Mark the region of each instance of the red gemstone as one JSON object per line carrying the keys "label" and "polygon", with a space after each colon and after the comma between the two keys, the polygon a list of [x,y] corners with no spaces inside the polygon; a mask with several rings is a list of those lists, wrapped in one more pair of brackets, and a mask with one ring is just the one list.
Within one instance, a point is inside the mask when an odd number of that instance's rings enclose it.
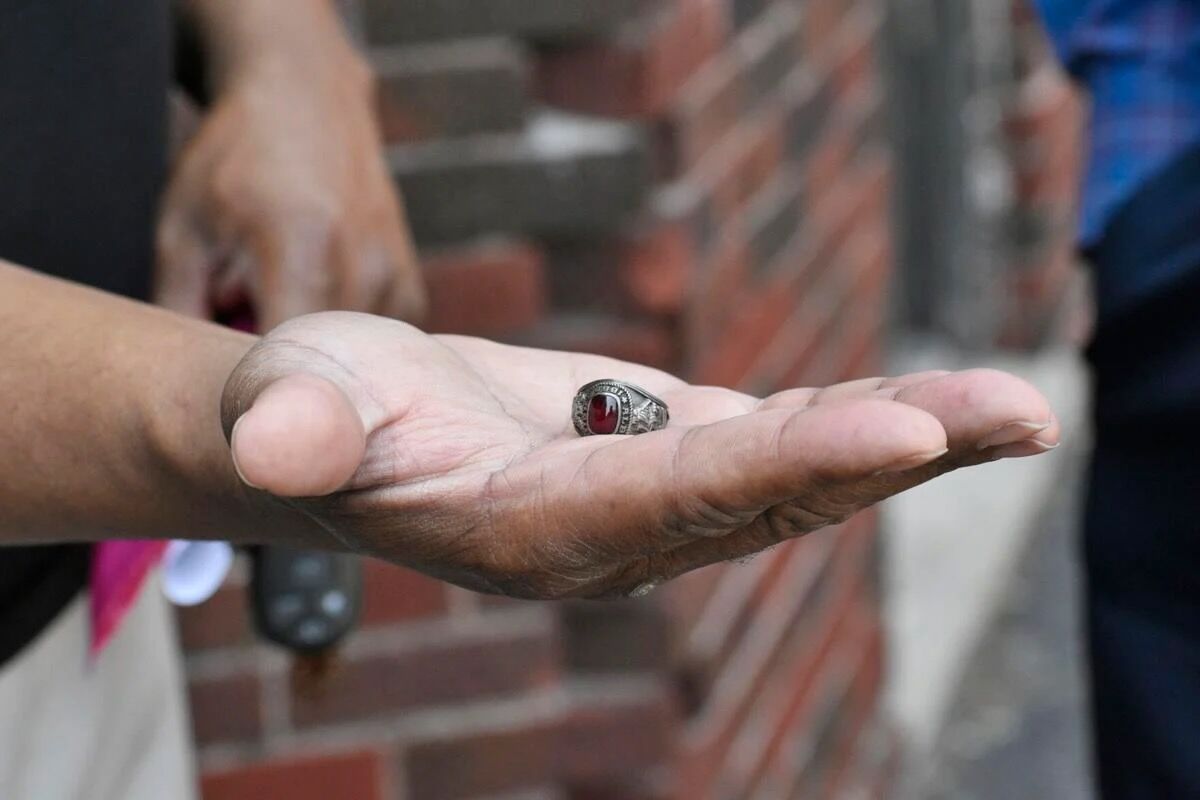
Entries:
{"label": "red gemstone", "polygon": [[588,419],[589,430],[594,434],[601,435],[615,434],[619,422],[620,400],[615,395],[604,393],[598,393],[591,398],[589,406]]}

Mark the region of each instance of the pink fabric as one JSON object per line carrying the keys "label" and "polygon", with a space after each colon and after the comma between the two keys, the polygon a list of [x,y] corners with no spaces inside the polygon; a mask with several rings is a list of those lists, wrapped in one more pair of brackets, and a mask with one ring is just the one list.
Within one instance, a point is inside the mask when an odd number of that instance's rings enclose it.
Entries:
{"label": "pink fabric", "polygon": [[91,568],[90,583],[91,638],[90,651],[93,657],[97,657],[119,628],[152,568],[160,561],[167,546],[167,541],[109,541],[98,545],[94,550]]}

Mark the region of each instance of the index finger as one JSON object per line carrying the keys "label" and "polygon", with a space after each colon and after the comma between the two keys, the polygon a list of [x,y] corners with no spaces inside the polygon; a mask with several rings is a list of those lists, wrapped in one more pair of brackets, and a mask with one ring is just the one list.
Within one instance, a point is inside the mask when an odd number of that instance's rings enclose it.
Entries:
{"label": "index finger", "polygon": [[724,535],[742,527],[768,507],[811,491],[813,487],[926,463],[945,453],[945,433],[935,417],[911,406],[883,400],[861,400],[806,411],[770,410],[741,415],[707,425],[669,428],[658,432],[610,441],[598,437],[561,443],[555,456],[529,458],[502,471],[493,483],[492,520],[500,532],[520,539],[535,530],[585,554],[594,562],[596,554],[618,560],[674,548],[691,540]]}
{"label": "index finger", "polygon": [[336,290],[335,272],[327,227],[317,225],[283,224],[271,221],[264,223],[249,236],[246,245],[254,265],[251,290],[258,310],[263,331],[268,331],[291,318],[314,312],[332,309]]}

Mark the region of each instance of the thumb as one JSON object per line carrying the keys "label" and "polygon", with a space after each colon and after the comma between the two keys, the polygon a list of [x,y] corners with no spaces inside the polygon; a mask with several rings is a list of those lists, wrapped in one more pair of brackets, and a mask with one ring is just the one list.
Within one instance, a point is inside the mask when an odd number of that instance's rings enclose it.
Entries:
{"label": "thumb", "polygon": [[366,436],[364,421],[348,396],[332,382],[316,375],[298,373],[281,378],[263,388],[247,411],[234,422],[230,436],[231,451],[238,474],[248,485],[282,497],[312,497],[330,494],[342,488],[356,473],[364,457]]}

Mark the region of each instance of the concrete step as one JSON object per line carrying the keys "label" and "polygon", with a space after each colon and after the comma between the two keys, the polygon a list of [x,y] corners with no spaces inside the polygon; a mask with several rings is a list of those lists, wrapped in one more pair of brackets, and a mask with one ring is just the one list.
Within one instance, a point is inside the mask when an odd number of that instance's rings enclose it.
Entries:
{"label": "concrete step", "polygon": [[884,507],[885,535],[886,618],[890,650],[885,705],[902,732],[913,760],[918,762],[933,750],[942,733],[952,701],[957,696],[966,668],[1002,605],[1021,559],[1046,507],[1064,485],[1064,475],[1086,444],[1086,372],[1074,351],[1058,350],[1028,357],[1004,356],[973,358],[933,345],[918,343],[902,350],[894,360],[892,372],[985,365],[1007,370],[1027,379],[1046,393],[1061,422],[1063,445],[1058,451],[1038,458],[999,462],[950,474],[889,501]]}

